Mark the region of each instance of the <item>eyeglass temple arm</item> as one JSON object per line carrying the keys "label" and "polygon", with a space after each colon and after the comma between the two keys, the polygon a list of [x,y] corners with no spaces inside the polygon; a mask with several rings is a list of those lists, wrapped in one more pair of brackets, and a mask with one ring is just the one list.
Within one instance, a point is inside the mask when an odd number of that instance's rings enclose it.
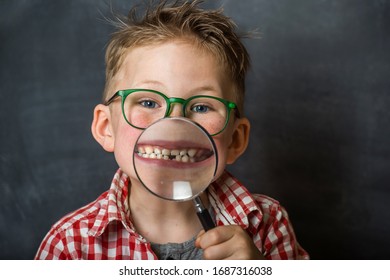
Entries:
{"label": "eyeglass temple arm", "polygon": [[111,104],[118,96],[119,96],[116,92],[111,98],[106,101],[103,102],[104,105],[107,106]]}
{"label": "eyeglass temple arm", "polygon": [[235,103],[231,102],[227,102],[229,103],[227,105],[229,109],[234,110],[234,113],[237,118],[240,118],[241,116],[239,109],[238,111],[238,107]]}

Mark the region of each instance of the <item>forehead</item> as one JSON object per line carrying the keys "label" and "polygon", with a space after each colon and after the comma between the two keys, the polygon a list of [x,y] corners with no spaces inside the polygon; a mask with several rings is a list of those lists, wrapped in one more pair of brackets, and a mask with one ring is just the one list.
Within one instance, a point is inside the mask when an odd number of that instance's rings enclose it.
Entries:
{"label": "forehead", "polygon": [[151,84],[157,84],[157,86],[163,88],[152,88],[159,90],[167,90],[171,91],[180,90],[187,91],[197,87],[209,87],[213,88],[217,91],[227,93],[231,91],[232,86],[232,82],[224,63],[214,56],[212,52],[187,41],[174,40],[169,42],[134,47],[128,50],[124,53],[123,62],[118,72],[114,77],[114,84],[115,90],[127,88],[135,88]]}

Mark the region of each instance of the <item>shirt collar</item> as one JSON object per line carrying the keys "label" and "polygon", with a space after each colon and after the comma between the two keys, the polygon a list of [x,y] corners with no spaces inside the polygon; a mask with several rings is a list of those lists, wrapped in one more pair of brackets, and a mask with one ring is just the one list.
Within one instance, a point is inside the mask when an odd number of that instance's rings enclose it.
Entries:
{"label": "shirt collar", "polygon": [[[216,216],[216,221],[218,225],[236,224],[242,226],[245,230],[251,223],[256,229],[259,225],[263,215],[261,210],[247,189],[234,177],[229,172],[226,171],[214,182],[208,187],[208,196]],[[129,190],[129,177],[119,169],[116,173],[113,179],[109,190],[105,194],[107,199],[98,200],[100,210],[91,229],[89,230],[88,235],[97,236],[102,234],[110,222],[115,221],[120,221],[126,229],[126,230],[135,234],[135,229],[130,219],[130,210],[127,197]],[[253,215],[256,219],[250,220]]]}
{"label": "shirt collar", "polygon": [[88,234],[93,236],[97,236],[102,234],[106,228],[109,223],[113,221],[118,221],[122,222],[123,226],[130,232],[134,232],[134,227],[130,219],[130,210],[127,197],[129,190],[129,183],[130,181],[128,175],[127,175],[119,169],[116,173],[113,179],[109,190],[105,194],[106,198],[98,201],[100,210],[96,217],[95,221],[92,227],[89,231]]}
{"label": "shirt collar", "polygon": [[257,203],[247,189],[234,177],[229,172],[225,171],[216,181],[212,183],[208,189],[209,199],[216,215],[216,221],[218,225],[223,225],[234,224],[239,225],[246,230],[249,226],[257,228],[260,224],[263,214]]}

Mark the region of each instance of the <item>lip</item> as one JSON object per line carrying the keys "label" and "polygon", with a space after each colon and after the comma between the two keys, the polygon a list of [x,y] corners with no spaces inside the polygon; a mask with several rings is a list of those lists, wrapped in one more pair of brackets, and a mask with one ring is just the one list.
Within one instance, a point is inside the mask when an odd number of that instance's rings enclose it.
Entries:
{"label": "lip", "polygon": [[136,147],[141,146],[148,146],[146,145],[155,146],[160,146],[171,150],[174,149],[192,148],[197,149],[205,149],[212,150],[211,145],[207,145],[196,143],[192,141],[183,140],[179,141],[173,141],[159,140],[155,140],[153,141],[145,141],[137,143]]}
{"label": "lip", "polygon": [[[169,141],[148,141],[146,142],[138,143],[135,148],[134,153],[134,161],[138,161],[148,165],[157,166],[160,168],[174,168],[176,169],[193,168],[205,167],[211,164],[214,159],[215,161],[215,154],[214,150],[210,147],[189,141],[177,141],[173,142]],[[146,158],[138,154],[139,149],[143,147],[149,147],[156,147],[161,149],[176,150],[189,150],[193,149],[197,151],[202,154],[199,161],[190,161],[186,162],[178,161],[174,159],[165,159]]]}

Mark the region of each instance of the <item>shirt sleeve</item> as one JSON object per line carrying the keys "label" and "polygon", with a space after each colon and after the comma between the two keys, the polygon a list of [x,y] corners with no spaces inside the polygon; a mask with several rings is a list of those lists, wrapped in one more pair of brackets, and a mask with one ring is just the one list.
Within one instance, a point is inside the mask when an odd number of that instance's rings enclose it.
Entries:
{"label": "shirt sleeve", "polygon": [[297,240],[291,223],[289,219],[287,211],[276,201],[272,201],[272,204],[268,199],[266,203],[258,197],[256,200],[260,205],[263,212],[263,217],[257,232],[254,237],[255,243],[260,246],[263,254],[267,259],[309,259],[309,255],[300,245]]}
{"label": "shirt sleeve", "polygon": [[39,247],[34,259],[39,260],[60,260],[71,259],[69,255],[69,254],[66,253],[66,248],[63,241],[64,239],[61,233],[56,230],[52,228],[42,241],[40,247]]}

